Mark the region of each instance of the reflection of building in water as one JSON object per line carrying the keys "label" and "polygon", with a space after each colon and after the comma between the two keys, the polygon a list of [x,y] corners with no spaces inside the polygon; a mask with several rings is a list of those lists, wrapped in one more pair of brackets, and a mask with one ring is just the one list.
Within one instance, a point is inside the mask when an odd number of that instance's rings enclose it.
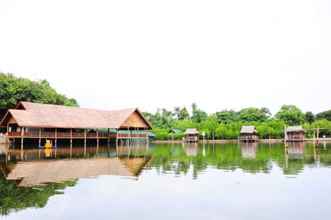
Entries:
{"label": "reflection of building in water", "polygon": [[249,159],[254,159],[256,158],[257,146],[258,144],[255,142],[244,142],[246,143],[241,143],[240,146],[241,150],[241,154],[242,158]]}
{"label": "reflection of building in water", "polygon": [[291,159],[303,159],[304,157],[304,142],[290,142],[292,143],[288,143],[287,148],[288,158]]}
{"label": "reflection of building in water", "polygon": [[13,180],[17,181],[19,186],[25,186],[23,187],[40,185],[48,183],[53,183],[80,178],[85,178],[103,175],[135,176],[138,175],[150,158],[138,157],[136,158],[101,158],[85,159],[63,160],[25,161],[19,162],[12,167],[7,177],[7,180]]}
{"label": "reflection of building in water", "polygon": [[197,156],[198,152],[198,143],[185,143],[187,144],[183,144],[183,146],[185,150],[186,155],[189,156]]}

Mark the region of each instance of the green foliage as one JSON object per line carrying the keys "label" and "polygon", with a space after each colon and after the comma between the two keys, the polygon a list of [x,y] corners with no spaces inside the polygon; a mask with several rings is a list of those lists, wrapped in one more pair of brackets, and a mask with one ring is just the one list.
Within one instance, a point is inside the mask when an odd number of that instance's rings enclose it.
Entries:
{"label": "green foliage", "polygon": [[265,121],[270,117],[271,113],[270,113],[269,109],[265,108],[258,109],[258,108],[251,107],[249,108],[245,108],[239,111],[239,120],[245,122],[261,122]]}
{"label": "green foliage", "polygon": [[327,110],[329,111],[326,111],[319,113],[316,115],[316,119],[325,119],[331,121],[331,110]]}
{"label": "green foliage", "polygon": [[240,120],[239,119],[238,113],[232,110],[222,110],[224,111],[216,112],[216,116],[219,123],[222,123],[227,124],[233,122]]}
{"label": "green foliage", "polygon": [[55,89],[52,88],[46,80],[36,81],[32,81],[28,79],[16,77],[12,74],[8,74],[0,73],[0,108],[11,108],[15,107],[18,101],[28,101],[49,104],[54,104],[70,106],[78,106],[76,99],[68,98],[61,94],[57,93]]}
{"label": "green foliage", "polygon": [[305,121],[309,123],[313,123],[315,119],[315,117],[313,113],[309,111],[305,113]]}
{"label": "green foliage", "polygon": [[305,116],[303,112],[297,107],[293,105],[283,105],[280,110],[276,115],[276,118],[282,120],[288,125],[298,125],[303,124],[305,120]]}
{"label": "green foliage", "polygon": [[[239,111],[229,110],[220,111],[209,115],[205,112],[199,109],[196,104],[192,104],[192,116],[190,119],[188,113],[185,108],[176,107],[173,113],[165,109],[159,110],[156,114],[146,113],[144,114],[151,122],[155,128],[159,128],[162,130],[155,130],[158,134],[156,139],[181,139],[185,130],[189,128],[196,128],[202,133],[203,131],[208,139],[237,139],[240,134],[241,125],[254,125],[258,132],[259,138],[283,138],[284,134],[284,127],[291,125],[304,125],[308,130],[306,134],[308,138],[313,136],[311,128],[327,128],[330,130],[321,130],[320,135],[331,135],[331,128],[327,119],[315,121],[315,115],[311,112],[307,112],[304,114],[298,107],[291,105],[284,105],[273,118],[268,108],[256,108],[252,107],[243,109]],[[170,135],[171,129],[177,129],[181,131],[179,134],[174,135]],[[186,112],[183,115],[180,111]],[[325,112],[323,116],[327,115]]]}
{"label": "green foliage", "polygon": [[199,123],[207,119],[208,115],[207,113],[199,109],[195,103],[193,103],[192,106],[192,116],[191,118],[193,122]]}
{"label": "green foliage", "polygon": [[177,120],[186,120],[190,118],[189,112],[188,111],[185,107],[181,108],[180,107],[176,107],[174,110],[174,115],[175,115]]}
{"label": "green foliage", "polygon": [[0,176],[0,215],[8,215],[11,211],[15,211],[31,207],[36,207],[40,208],[44,207],[47,203],[48,200],[51,196],[62,193],[58,190],[61,190],[68,186],[74,186],[76,183],[76,181],[67,181],[62,183],[58,183],[48,184],[44,186],[36,187],[17,187],[15,182],[7,181],[4,177]]}

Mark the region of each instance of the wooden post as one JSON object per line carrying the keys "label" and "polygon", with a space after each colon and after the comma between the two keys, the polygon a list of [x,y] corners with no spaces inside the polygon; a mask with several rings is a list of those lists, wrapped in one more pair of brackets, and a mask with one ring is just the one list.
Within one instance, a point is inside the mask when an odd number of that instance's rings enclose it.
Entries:
{"label": "wooden post", "polygon": [[41,128],[39,128],[39,148],[41,148]]}
{"label": "wooden post", "polygon": [[97,143],[97,150],[99,147],[99,136],[98,129],[96,129]]}
{"label": "wooden post", "polygon": [[117,157],[118,155],[118,129],[116,129],[116,147]]}
{"label": "wooden post", "polygon": [[87,132],[86,134],[86,129],[84,129],[84,157],[86,154],[86,145],[87,139],[86,141],[87,136],[86,138],[87,134],[86,136]]}
{"label": "wooden post", "polygon": [[317,128],[316,135],[316,141],[318,145],[319,142],[319,128]]}
{"label": "wooden post", "polygon": [[72,151],[72,127],[70,130],[70,151]]}
{"label": "wooden post", "polygon": [[284,142],[286,146],[287,139],[286,126],[284,126]]}
{"label": "wooden post", "polygon": [[55,128],[55,148],[57,148],[57,128]]}
{"label": "wooden post", "polygon": [[23,160],[24,155],[23,151],[24,147],[24,127],[22,127],[21,130],[21,159]]}
{"label": "wooden post", "polygon": [[107,147],[109,147],[110,143],[110,130],[108,127],[107,141]]}

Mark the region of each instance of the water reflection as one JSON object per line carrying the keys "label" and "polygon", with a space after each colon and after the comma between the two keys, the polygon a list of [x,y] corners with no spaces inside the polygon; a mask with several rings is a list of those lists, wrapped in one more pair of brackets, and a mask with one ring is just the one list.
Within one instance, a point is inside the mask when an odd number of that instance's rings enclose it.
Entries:
{"label": "water reflection", "polygon": [[153,145],[140,144],[130,145],[89,147],[85,148],[77,146],[70,148],[65,147],[53,149],[9,149],[3,146],[0,147],[1,170],[0,185],[0,210],[2,215],[30,207],[44,207],[51,196],[61,193],[68,187],[75,187],[79,179],[103,176],[122,176],[127,177],[131,180],[137,180],[146,171],[156,171],[157,175],[152,175],[155,179],[167,176],[185,177],[189,176],[192,181],[201,178],[202,174],[215,170],[230,171],[240,171],[250,174],[262,173],[267,174],[273,172],[274,168],[279,169],[283,175],[297,176],[308,166],[310,168],[331,167],[331,145],[324,143],[320,145],[297,143],[287,144],[286,148],[283,144],[263,144],[251,143],[229,144],[173,144],[169,145],[165,144]]}

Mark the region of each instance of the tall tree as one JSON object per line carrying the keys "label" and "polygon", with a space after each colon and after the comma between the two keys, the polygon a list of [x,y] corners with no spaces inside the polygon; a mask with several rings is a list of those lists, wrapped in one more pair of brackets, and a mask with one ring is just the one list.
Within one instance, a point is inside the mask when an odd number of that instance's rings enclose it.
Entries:
{"label": "tall tree", "polygon": [[262,109],[251,107],[249,108],[245,108],[239,111],[239,119],[244,122],[254,122],[252,121],[258,122],[262,122],[267,120],[270,116],[271,115],[269,109],[265,108],[260,108]]}
{"label": "tall tree", "polygon": [[239,119],[238,113],[232,110],[222,110],[224,111],[216,112],[216,116],[219,123],[222,123],[227,124],[233,122],[240,120]]}
{"label": "tall tree", "polygon": [[327,110],[329,111],[326,111],[319,113],[316,115],[316,119],[325,119],[331,121],[331,110]]}
{"label": "tall tree", "polygon": [[305,116],[304,114],[297,106],[293,105],[283,105],[280,110],[279,110],[275,116],[278,119],[282,120],[288,125],[298,125],[304,123]]}
{"label": "tall tree", "polygon": [[305,121],[311,124],[312,123],[314,122],[315,118],[314,114],[310,111],[309,111],[305,113]]}
{"label": "tall tree", "polygon": [[207,113],[201,110],[197,107],[196,103],[193,103],[192,106],[192,115],[191,119],[195,122],[199,123],[207,119]]}
{"label": "tall tree", "polygon": [[76,100],[65,96],[59,93],[53,88],[50,85],[46,80],[36,81],[32,81],[28,79],[24,78],[16,77],[12,74],[8,74],[0,73],[0,108],[11,108],[15,107],[18,101],[26,101],[37,102],[47,104],[55,104],[71,106],[79,106]]}

